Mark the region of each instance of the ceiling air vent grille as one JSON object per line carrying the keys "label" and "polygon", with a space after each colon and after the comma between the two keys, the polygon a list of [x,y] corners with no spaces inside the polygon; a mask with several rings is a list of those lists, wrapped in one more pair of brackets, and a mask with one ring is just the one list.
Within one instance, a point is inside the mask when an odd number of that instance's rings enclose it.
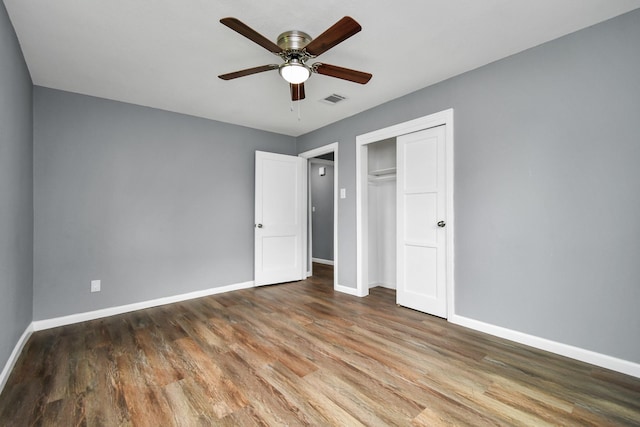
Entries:
{"label": "ceiling air vent grille", "polygon": [[338,94],[332,94],[322,99],[322,102],[324,102],[331,105],[334,105],[348,98]]}

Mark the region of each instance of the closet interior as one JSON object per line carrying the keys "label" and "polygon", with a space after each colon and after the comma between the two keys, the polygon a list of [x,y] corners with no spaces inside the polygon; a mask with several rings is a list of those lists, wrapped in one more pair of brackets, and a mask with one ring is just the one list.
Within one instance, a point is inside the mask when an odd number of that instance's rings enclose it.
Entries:
{"label": "closet interior", "polygon": [[392,289],[396,289],[396,139],[392,138],[367,145],[368,183],[367,189],[368,195],[368,252],[369,262],[368,281],[369,288],[379,286]]}

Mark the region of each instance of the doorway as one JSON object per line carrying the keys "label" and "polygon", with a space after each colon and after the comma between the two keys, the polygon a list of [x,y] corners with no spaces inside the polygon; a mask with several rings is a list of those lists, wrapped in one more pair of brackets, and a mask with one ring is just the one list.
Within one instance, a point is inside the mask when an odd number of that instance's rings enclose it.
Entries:
{"label": "doorway", "polygon": [[[336,142],[299,154],[299,157],[306,159],[309,164],[307,168],[308,173],[305,183],[308,187],[307,238],[306,262],[308,271],[306,276],[311,276],[313,272],[313,262],[318,262],[323,265],[333,265],[333,283],[334,289],[338,289],[338,237],[337,233],[338,227],[338,143]],[[326,209],[327,205],[332,204],[329,212],[318,212],[321,207],[318,203],[319,198],[325,198],[330,197],[332,203],[323,203],[322,209]],[[332,177],[329,194],[320,195],[321,187]],[[330,221],[322,221],[320,216],[330,215]],[[312,187],[312,178],[320,185]],[[323,233],[325,236],[320,237],[317,232]],[[327,232],[331,238],[325,239]],[[314,248],[314,233],[316,236]],[[328,229],[330,223],[332,230]],[[320,170],[324,167],[324,171]]]}
{"label": "doorway", "polygon": [[[356,137],[356,262],[357,266],[356,291],[357,296],[365,296],[369,294],[370,274],[370,233],[369,196],[370,169],[369,164],[369,149],[373,143],[392,139],[403,142],[410,135],[432,128],[441,127],[444,144],[439,150],[443,151],[442,166],[445,170],[444,177],[447,183],[442,205],[447,216],[431,224],[422,214],[408,216],[400,211],[406,205],[406,191],[398,189],[398,197],[395,205],[398,213],[397,234],[399,238],[396,248],[398,253],[397,278],[397,286],[416,291],[418,287],[415,283],[406,283],[406,277],[416,276],[415,272],[427,272],[423,264],[430,261],[425,257],[413,256],[419,252],[428,253],[430,249],[406,252],[404,244],[408,243],[404,237],[408,230],[414,230],[417,236],[429,233],[422,233],[422,224],[429,228],[442,228],[438,233],[446,244],[442,245],[442,255],[445,262],[439,268],[439,276],[443,278],[442,292],[438,295],[444,308],[436,313],[431,313],[445,318],[454,313],[453,238],[454,225],[453,210],[453,109],[441,112],[375,131]],[[412,158],[405,149],[398,151],[398,186],[402,181],[399,175],[405,172],[400,157]],[[417,151],[427,153],[432,151],[428,143],[419,143]],[[408,219],[416,226],[407,227],[400,221]],[[414,267],[410,275],[403,274],[412,267],[408,263],[413,263]],[[412,206],[409,212],[415,212]],[[409,242],[414,247],[416,242]],[[412,177],[417,175],[411,171]]]}
{"label": "doorway", "polygon": [[309,183],[309,213],[310,217],[308,234],[312,265],[310,273],[313,273],[313,264],[320,264],[330,266],[334,265],[333,243],[334,215],[334,154],[333,152],[309,159],[308,171]]}

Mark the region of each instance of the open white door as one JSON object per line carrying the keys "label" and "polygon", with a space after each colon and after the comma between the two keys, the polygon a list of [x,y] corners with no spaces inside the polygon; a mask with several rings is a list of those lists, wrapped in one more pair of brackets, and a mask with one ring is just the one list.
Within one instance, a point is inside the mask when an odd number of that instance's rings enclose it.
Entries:
{"label": "open white door", "polygon": [[442,317],[447,317],[446,274],[446,202],[446,186],[445,125],[397,137],[397,304]]}
{"label": "open white door", "polygon": [[299,157],[256,151],[255,180],[255,257],[254,282],[256,286],[300,280],[304,279],[305,267],[303,252],[303,228],[305,217],[303,178],[305,175],[306,161]]}

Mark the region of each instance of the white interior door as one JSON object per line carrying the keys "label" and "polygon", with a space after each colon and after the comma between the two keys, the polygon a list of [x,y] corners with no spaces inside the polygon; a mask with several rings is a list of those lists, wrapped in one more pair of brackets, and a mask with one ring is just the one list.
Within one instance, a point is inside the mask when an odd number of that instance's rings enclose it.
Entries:
{"label": "white interior door", "polygon": [[255,178],[255,265],[254,280],[256,286],[300,280],[304,279],[303,234],[303,224],[305,219],[303,178],[306,166],[305,160],[299,157],[256,151]]}
{"label": "white interior door", "polygon": [[447,317],[446,274],[446,189],[445,125],[397,137],[397,304],[442,317]]}

